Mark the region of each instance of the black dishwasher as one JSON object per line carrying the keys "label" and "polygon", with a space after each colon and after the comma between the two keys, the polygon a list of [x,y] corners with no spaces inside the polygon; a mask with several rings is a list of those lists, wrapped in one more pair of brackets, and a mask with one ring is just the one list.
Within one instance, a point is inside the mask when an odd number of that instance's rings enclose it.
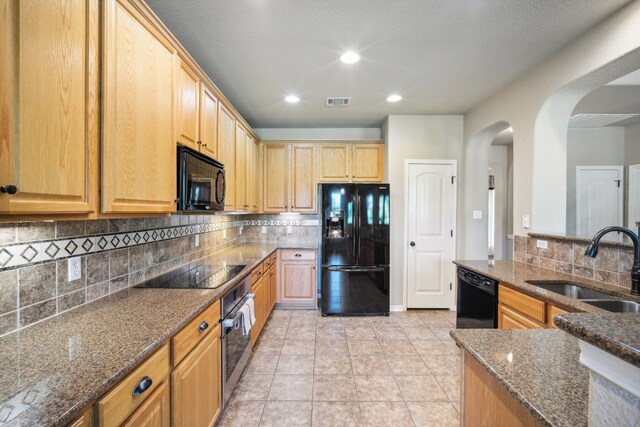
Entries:
{"label": "black dishwasher", "polygon": [[497,328],[498,282],[481,275],[459,267],[457,272],[458,282],[456,328],[460,329],[471,328]]}

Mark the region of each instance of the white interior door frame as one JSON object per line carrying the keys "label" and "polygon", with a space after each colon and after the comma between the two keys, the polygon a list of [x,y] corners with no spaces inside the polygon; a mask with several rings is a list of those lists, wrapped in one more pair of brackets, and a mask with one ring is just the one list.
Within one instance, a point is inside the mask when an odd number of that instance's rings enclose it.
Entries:
{"label": "white interior door frame", "polygon": [[627,227],[637,232],[636,220],[640,220],[640,209],[637,208],[640,206],[640,164],[629,165],[628,176],[628,222]]}
{"label": "white interior door frame", "polygon": [[[404,220],[403,243],[403,305],[406,311],[408,304],[408,252],[409,204],[409,166],[412,164],[435,165],[451,165],[453,170],[454,180],[452,199],[453,204],[452,209],[452,223],[454,238],[452,239],[452,253],[455,259],[457,252],[457,189],[458,185],[457,164],[457,160],[427,159],[405,159],[404,166]],[[450,303],[450,310],[456,310],[455,299],[456,290],[454,289]]]}

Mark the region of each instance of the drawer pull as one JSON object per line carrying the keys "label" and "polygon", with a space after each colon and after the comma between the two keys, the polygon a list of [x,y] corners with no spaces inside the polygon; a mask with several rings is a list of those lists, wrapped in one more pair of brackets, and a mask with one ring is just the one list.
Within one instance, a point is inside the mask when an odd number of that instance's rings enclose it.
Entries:
{"label": "drawer pull", "polygon": [[262,272],[261,271],[257,271],[257,273],[256,273],[258,276],[262,274]]}
{"label": "drawer pull", "polygon": [[203,321],[200,325],[198,329],[199,332],[202,332],[206,330],[209,326],[209,324],[205,321]]}
{"label": "drawer pull", "polygon": [[133,396],[137,396],[143,393],[147,390],[152,386],[153,382],[151,378],[147,376],[145,376],[137,383],[134,389],[132,394]]}
{"label": "drawer pull", "polygon": [[296,252],[295,257],[301,257],[302,255],[298,253],[297,254]]}

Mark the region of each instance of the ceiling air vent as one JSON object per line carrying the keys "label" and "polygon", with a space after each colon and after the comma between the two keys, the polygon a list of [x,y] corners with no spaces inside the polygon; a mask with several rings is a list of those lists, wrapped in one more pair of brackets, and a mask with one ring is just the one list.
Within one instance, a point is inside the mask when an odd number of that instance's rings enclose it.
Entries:
{"label": "ceiling air vent", "polygon": [[351,105],[351,97],[327,97],[326,100],[326,106],[329,107],[347,107]]}

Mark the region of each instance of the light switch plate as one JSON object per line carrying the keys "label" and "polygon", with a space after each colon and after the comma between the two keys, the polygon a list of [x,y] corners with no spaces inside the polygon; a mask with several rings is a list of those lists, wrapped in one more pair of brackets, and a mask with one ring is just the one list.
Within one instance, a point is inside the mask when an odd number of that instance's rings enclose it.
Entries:
{"label": "light switch plate", "polygon": [[223,229],[223,240],[226,240],[227,238],[227,230],[225,229]]}
{"label": "light switch plate", "polygon": [[526,229],[528,229],[530,226],[530,218],[529,214],[524,214],[522,217],[522,227]]}
{"label": "light switch plate", "polygon": [[81,270],[82,266],[81,257],[74,257],[68,259],[68,280],[69,282],[77,280],[81,278]]}
{"label": "light switch plate", "polygon": [[239,229],[239,234],[242,235],[243,233],[243,226],[240,226]]}
{"label": "light switch plate", "polygon": [[261,231],[262,234],[266,234],[267,232],[266,226],[262,226]]}
{"label": "light switch plate", "polygon": [[195,237],[195,247],[199,247],[200,243],[200,241],[199,234],[196,234]]}
{"label": "light switch plate", "polygon": [[472,217],[472,218],[477,220],[478,219],[482,219],[482,210],[473,210]]}
{"label": "light switch plate", "polygon": [[545,240],[537,240],[537,244],[536,242],[537,248],[544,249],[548,249],[548,242]]}
{"label": "light switch plate", "polygon": [[287,234],[291,234],[293,232],[292,227],[293,226],[287,226]]}

